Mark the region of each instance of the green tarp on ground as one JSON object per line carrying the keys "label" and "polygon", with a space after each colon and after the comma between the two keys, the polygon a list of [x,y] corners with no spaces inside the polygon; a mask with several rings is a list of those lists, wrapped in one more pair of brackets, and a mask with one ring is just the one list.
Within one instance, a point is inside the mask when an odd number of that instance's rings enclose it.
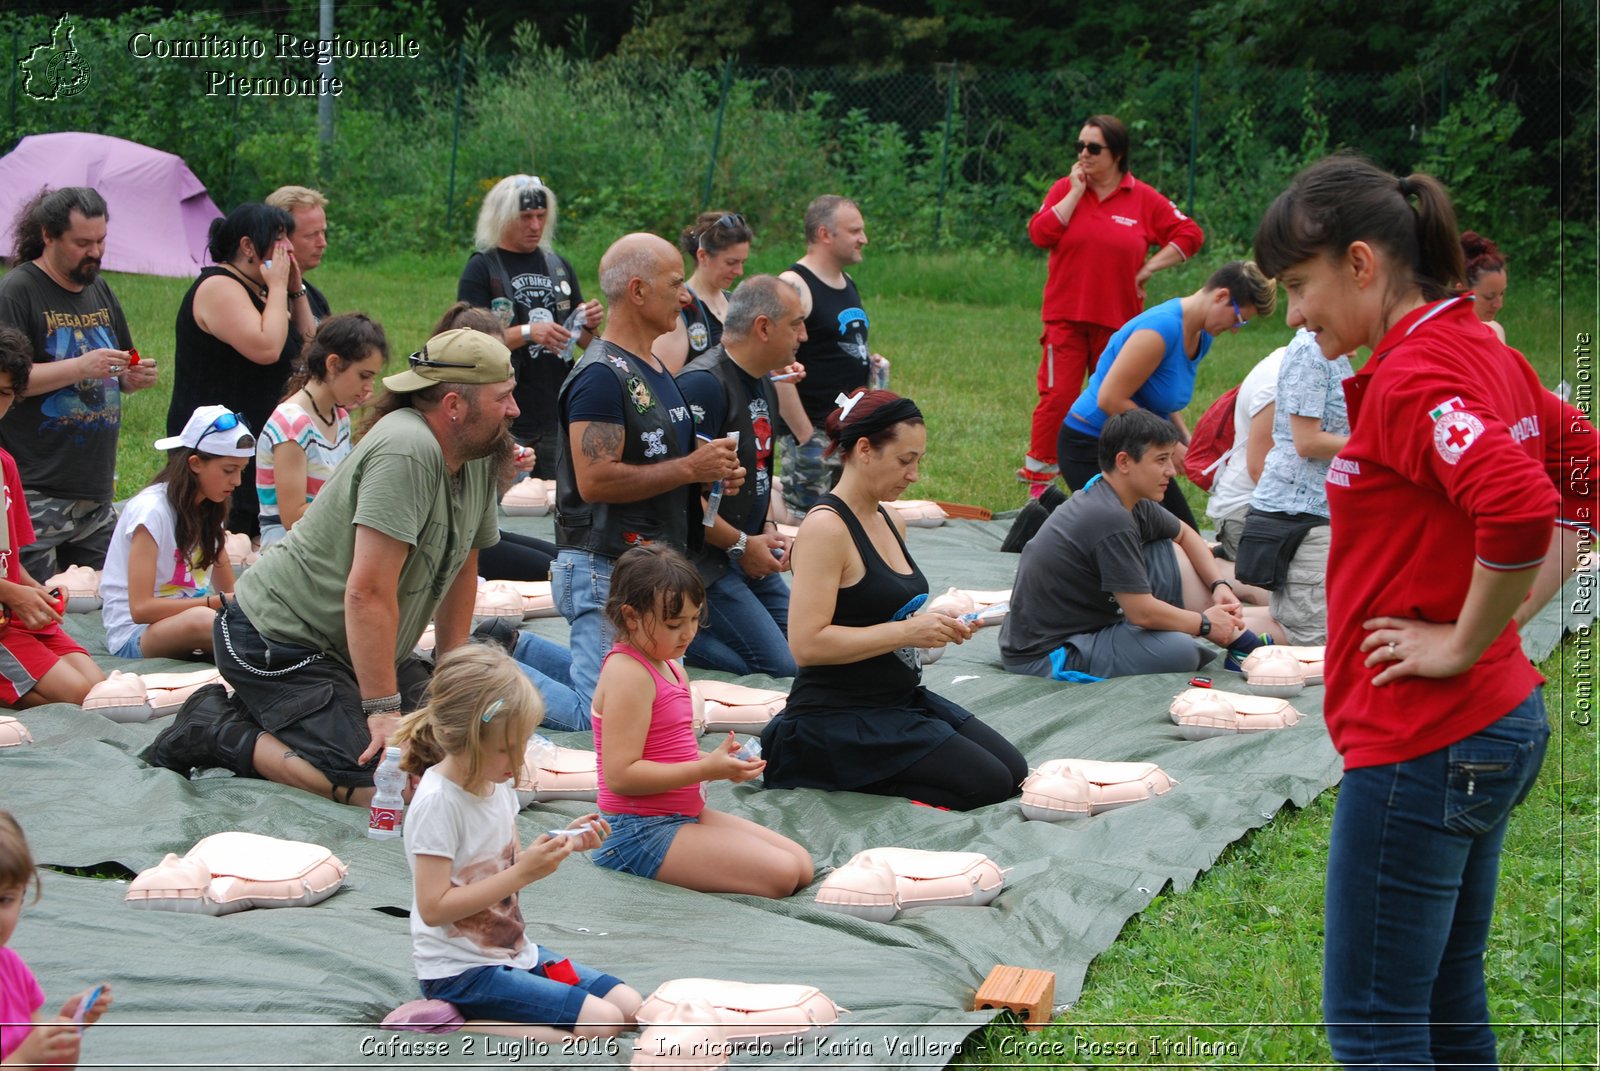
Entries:
{"label": "green tarp on ground", "polygon": [[[1294,700],[1306,720],[1286,731],[1197,742],[1182,741],[1165,712],[1186,679],[1177,675],[1067,686],[1001,672],[993,628],[926,670],[928,685],[974,710],[1019,746],[1032,764],[1061,757],[1154,761],[1179,782],[1165,797],[1088,819],[1056,824],[1024,821],[1015,801],[963,815],[870,796],[712,784],[709,803],[774,827],[809,847],[822,872],[875,845],[984,852],[1009,869],[1005,891],[991,908],[922,910],[881,925],[819,910],[811,888],[784,902],[699,894],[601,870],[578,856],[521,895],[532,937],[566,955],[611,970],[644,993],[670,978],[693,976],[813,984],[850,1011],[826,1037],[735,1056],[734,1065],[942,1067],[963,1038],[993,1014],[968,1012],[974,989],[996,963],[1053,970],[1059,1004],[1077,999],[1087,965],[1167,883],[1183,892],[1228,844],[1271,818],[1287,800],[1301,806],[1337,780],[1340,768],[1321,721],[1321,688]],[[402,848],[364,837],[365,814],[280,786],[222,776],[188,781],[137,759],[161,725],[117,725],[73,707],[54,706],[22,714],[36,745],[0,751],[0,805],[17,813],[41,865],[141,870],[217,831],[240,830],[325,844],[351,867],[347,887],[320,906],[212,918],[135,910],[122,904],[123,882],[47,873],[43,900],[27,906],[11,945],[29,962],[53,1003],[104,978],[114,983],[117,1003],[105,1023],[86,1037],[85,1060],[122,1066],[430,1066],[442,1063],[563,1067],[627,1063],[632,1039],[575,1051],[525,1049],[475,1035],[392,1034],[375,1026],[390,1008],[416,995],[406,918],[411,888]],[[1007,588],[1017,559],[997,551],[1006,524],[997,521],[912,531],[911,548],[934,587]],[[567,803],[535,806],[518,819],[524,841],[586,808]],[[80,615],[71,630],[101,652],[99,620]],[[556,734],[559,743],[592,748],[589,734]],[[563,638],[564,622],[537,622],[537,631]],[[1237,676],[1218,670],[1218,687],[1243,690]],[[548,522],[516,520],[519,531],[548,532]]]}

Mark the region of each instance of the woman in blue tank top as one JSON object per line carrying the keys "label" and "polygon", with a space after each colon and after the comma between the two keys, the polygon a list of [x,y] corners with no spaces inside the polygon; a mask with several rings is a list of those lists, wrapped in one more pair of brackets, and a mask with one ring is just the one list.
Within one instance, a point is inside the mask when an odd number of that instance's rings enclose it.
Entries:
{"label": "woman in blue tank top", "polygon": [[[1105,421],[1115,414],[1138,407],[1171,419],[1178,429],[1184,445],[1190,436],[1180,413],[1192,400],[1196,369],[1218,334],[1241,328],[1257,316],[1269,314],[1275,303],[1275,286],[1253,262],[1233,261],[1216,270],[1201,289],[1185,297],[1171,299],[1132,318],[1112,336],[1086,386],[1063,421],[1057,444],[1062,479],[1076,492],[1101,472],[1097,440]],[[1199,527],[1177,481],[1171,481],[1161,505],[1194,529]],[[1176,462],[1181,472],[1182,446]]]}

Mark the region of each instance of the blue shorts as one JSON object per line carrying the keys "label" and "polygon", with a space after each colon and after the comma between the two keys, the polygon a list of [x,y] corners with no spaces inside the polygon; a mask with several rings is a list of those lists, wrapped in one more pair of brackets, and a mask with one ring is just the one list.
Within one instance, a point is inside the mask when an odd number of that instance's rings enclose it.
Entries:
{"label": "blue shorts", "polygon": [[603,817],[611,824],[612,830],[599,849],[590,854],[595,865],[620,872],[653,879],[658,872],[673,841],[682,825],[699,822],[698,817],[683,814],[655,815],[607,814]]}
{"label": "blue shorts", "polygon": [[141,659],[145,657],[142,651],[142,637],[150,626],[146,624],[136,624],[133,636],[118,650],[111,653],[116,657],[126,659]]}
{"label": "blue shorts", "polygon": [[[538,969],[527,969],[506,965],[488,965],[470,969],[451,978],[420,980],[421,993],[427,998],[445,1001],[456,1006],[461,1015],[468,1020],[493,1020],[522,1024],[542,1024],[570,1030],[576,1023],[587,996],[603,997],[622,982],[615,977],[575,962],[571,964],[580,979],[576,986],[548,978]],[[560,959],[552,950],[538,945],[538,962],[542,964]]]}

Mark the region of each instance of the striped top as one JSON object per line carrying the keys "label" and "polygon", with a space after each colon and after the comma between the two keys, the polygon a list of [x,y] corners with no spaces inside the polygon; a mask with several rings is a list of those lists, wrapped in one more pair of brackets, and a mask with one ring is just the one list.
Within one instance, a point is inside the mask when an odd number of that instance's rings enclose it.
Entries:
{"label": "striped top", "polygon": [[306,478],[305,501],[310,504],[340,463],[353,449],[349,412],[343,408],[336,408],[337,433],[331,443],[324,437],[312,415],[299,405],[292,402],[282,402],[270,415],[257,441],[256,480],[260,509],[261,543],[263,547],[282,539],[287,534],[280,520],[273,451],[279,444],[295,442],[306,455]]}

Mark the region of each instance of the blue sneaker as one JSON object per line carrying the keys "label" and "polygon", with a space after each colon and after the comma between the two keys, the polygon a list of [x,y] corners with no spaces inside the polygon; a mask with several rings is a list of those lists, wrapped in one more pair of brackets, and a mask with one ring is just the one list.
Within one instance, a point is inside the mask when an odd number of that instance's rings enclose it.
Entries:
{"label": "blue sneaker", "polygon": [[[1242,672],[1242,662],[1247,655],[1258,647],[1272,645],[1274,641],[1269,634],[1263,634],[1258,637],[1259,642],[1247,649],[1233,648],[1228,650],[1224,664],[1227,670],[1235,672]],[[1247,629],[1246,638],[1250,635]]]}

